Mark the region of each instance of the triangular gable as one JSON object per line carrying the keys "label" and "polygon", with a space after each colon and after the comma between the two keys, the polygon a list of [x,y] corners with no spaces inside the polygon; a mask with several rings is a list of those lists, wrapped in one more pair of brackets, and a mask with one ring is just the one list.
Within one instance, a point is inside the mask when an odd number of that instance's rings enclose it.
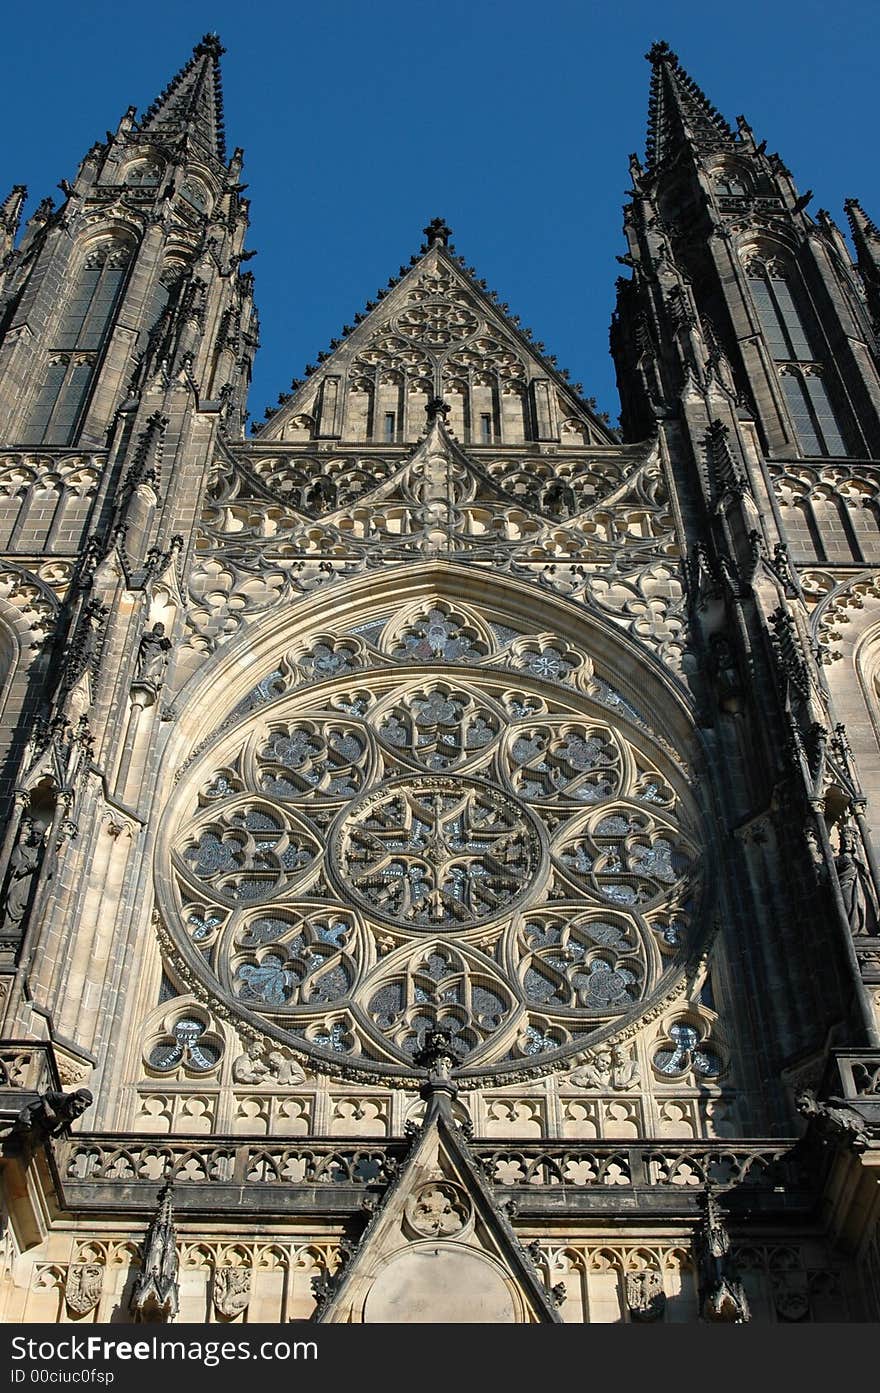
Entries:
{"label": "triangular gable", "polygon": [[519,1245],[508,1219],[496,1205],[493,1194],[452,1115],[447,1097],[429,1097],[425,1121],[396,1177],[368,1225],[351,1260],[315,1315],[319,1323],[561,1323],[560,1315],[526,1251]]}
{"label": "triangular gable", "polygon": [[505,418],[512,424],[526,412],[536,428],[530,438],[549,441],[570,436],[572,443],[613,444],[616,438],[555,366],[465,269],[440,238],[433,243],[375,304],[368,302],[368,313],[331,346],[332,350],[303,382],[294,382],[294,392],[264,425],[254,428],[261,441],[298,441],[315,438],[381,441],[381,433],[358,434],[358,414],[367,411],[367,396],[373,395],[372,409],[382,418],[382,388],[400,387],[400,407],[391,444],[414,440],[423,429],[425,406],[433,397],[440,396],[452,404],[452,428],[463,441],[466,435],[456,418],[457,403],[467,395],[466,415],[471,443],[479,443],[479,416],[493,393],[500,402],[500,435],[503,442]]}

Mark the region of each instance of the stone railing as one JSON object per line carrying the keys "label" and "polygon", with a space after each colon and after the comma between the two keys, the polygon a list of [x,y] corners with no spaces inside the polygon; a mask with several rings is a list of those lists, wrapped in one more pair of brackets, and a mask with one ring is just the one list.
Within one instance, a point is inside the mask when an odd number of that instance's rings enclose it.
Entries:
{"label": "stone railing", "polygon": [[[175,1208],[194,1210],[205,1205],[224,1214],[241,1205],[265,1213],[308,1206],[323,1212],[348,1212],[360,1208],[366,1188],[383,1189],[393,1180],[408,1149],[407,1141],[365,1141],[352,1145],[325,1138],[296,1143],[236,1138],[228,1139],[80,1135],[56,1145],[58,1172],[66,1204],[87,1207],[154,1206],[157,1188],[169,1177],[175,1180]],[[736,1145],[720,1142],[658,1144],[653,1142],[559,1144],[471,1143],[472,1152],[484,1176],[521,1209],[554,1207],[565,1190],[565,1208],[589,1205],[648,1208],[661,1212],[691,1211],[706,1185],[742,1197],[742,1202],[759,1209],[805,1207],[812,1194],[789,1141],[760,1141]]]}

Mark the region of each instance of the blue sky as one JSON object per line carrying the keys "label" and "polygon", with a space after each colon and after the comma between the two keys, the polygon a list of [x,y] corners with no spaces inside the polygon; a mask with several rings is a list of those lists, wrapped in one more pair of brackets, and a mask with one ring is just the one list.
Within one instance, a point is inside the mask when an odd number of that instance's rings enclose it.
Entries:
{"label": "blue sky", "polygon": [[876,152],[876,61],[880,28],[878,0],[764,0],[725,6],[708,0],[601,2],[565,0],[371,0],[251,1],[153,0],[144,4],[43,2],[8,7],[4,19],[5,61],[0,116],[6,136],[0,162],[0,187],[27,182],[34,202],[74,172],[79,159],[132,102],[143,111],[206,30],[218,31],[228,51],[223,60],[227,143],[244,146],[252,212],[250,239],[263,337],[249,406],[255,418],[419,246],[423,224],[439,213],[452,225],[456,247],[615,420],[619,406],[606,342],[622,240],[621,217],[629,151],[644,149],[649,70],[642,54],[662,36],[730,122],[742,111],[792,169],[798,184],[843,223],[842,199],[855,194],[880,221]]}

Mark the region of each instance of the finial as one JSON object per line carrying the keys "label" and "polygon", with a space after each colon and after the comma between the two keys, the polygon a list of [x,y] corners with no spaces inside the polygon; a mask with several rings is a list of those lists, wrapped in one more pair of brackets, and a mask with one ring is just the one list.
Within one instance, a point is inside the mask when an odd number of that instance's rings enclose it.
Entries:
{"label": "finial", "polygon": [[431,424],[439,418],[445,424],[451,409],[449,404],[441,396],[435,396],[426,403],[426,412],[428,423]]}
{"label": "finial", "polygon": [[194,55],[198,56],[207,55],[219,59],[226,51],[222,45],[219,36],[216,32],[209,32],[204,35],[199,43],[194,50]]}
{"label": "finial", "polygon": [[444,219],[436,216],[423,230],[429,247],[437,244],[447,247],[453,232]]}
{"label": "finial", "polygon": [[670,63],[672,66],[678,63],[677,55],[672,51],[669,45],[665,40],[661,40],[654,43],[648,52],[645,56],[648,61],[653,64],[660,63]]}

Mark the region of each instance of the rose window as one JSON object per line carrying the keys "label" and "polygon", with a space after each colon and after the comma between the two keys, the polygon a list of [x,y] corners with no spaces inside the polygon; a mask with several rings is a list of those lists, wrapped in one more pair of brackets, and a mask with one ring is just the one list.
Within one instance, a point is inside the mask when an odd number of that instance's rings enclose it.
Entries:
{"label": "rose window", "polygon": [[[389,636],[383,667],[355,671],[323,660],[335,650],[327,639],[304,685],[284,695],[270,682],[256,710],[243,702],[182,774],[164,830],[170,873],[158,876],[159,899],[180,971],[207,996],[269,1038],[355,1074],[411,1076],[412,1058],[430,1027],[448,1030],[463,1073],[523,1071],[583,1049],[663,997],[693,942],[699,903],[699,832],[689,782],[663,745],[620,702],[611,708],[598,678],[590,695],[534,672],[482,666],[488,641],[483,630],[469,630],[452,611],[426,608],[423,620]],[[193,1044],[177,1037],[162,1045],[169,1057]]]}

